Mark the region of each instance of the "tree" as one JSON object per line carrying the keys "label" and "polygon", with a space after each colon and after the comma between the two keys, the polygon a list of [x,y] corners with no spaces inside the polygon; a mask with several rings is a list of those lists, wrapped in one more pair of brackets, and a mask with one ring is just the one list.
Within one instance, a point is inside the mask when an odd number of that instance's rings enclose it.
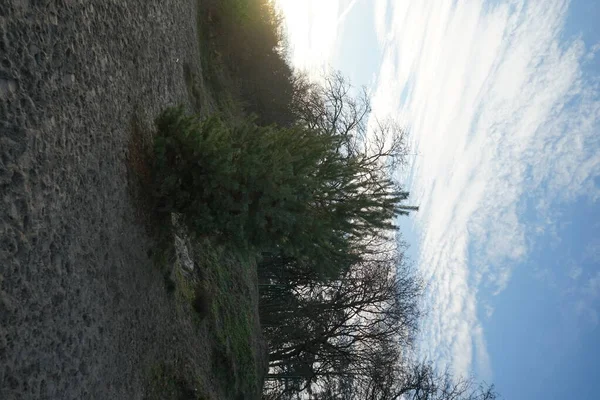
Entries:
{"label": "tree", "polygon": [[157,120],[158,134],[155,141],[155,176],[156,193],[166,211],[182,213],[191,230],[202,235],[216,234],[229,240],[245,241],[256,248],[294,258],[318,275],[331,277],[354,262],[360,261],[368,238],[395,229],[394,217],[407,212],[400,205],[409,195],[398,187],[386,173],[378,160],[387,156],[387,150],[369,156],[347,146],[347,134],[302,126],[290,128],[260,127],[249,121],[233,127],[216,117],[204,119],[188,115],[180,108],[166,110]]}
{"label": "tree", "polygon": [[261,321],[270,344],[270,366],[275,378],[279,372],[283,378],[289,376],[289,365],[302,365],[304,381],[306,388],[321,379],[333,376],[353,374],[364,374],[365,365],[371,358],[374,350],[391,343],[397,346],[408,346],[413,338],[419,313],[417,302],[420,289],[419,282],[405,266],[397,267],[392,261],[358,263],[337,279],[304,286],[278,288],[261,293]]}
{"label": "tree", "polygon": [[365,89],[355,90],[345,78],[337,71],[329,75],[325,76],[322,83],[312,82],[304,75],[297,75],[294,84],[296,89],[292,105],[298,124],[317,131],[338,136],[341,138],[339,151],[349,157],[358,157],[363,165],[369,165],[370,170],[378,172],[395,168],[404,164],[408,153],[408,132],[392,119],[379,120],[371,115],[372,109],[369,96]]}
{"label": "tree", "polygon": [[311,398],[315,400],[420,400],[496,400],[498,396],[493,385],[477,384],[473,379],[463,378],[457,378],[447,369],[441,372],[436,371],[432,364],[425,362],[411,364],[402,361],[401,354],[397,347],[386,346],[376,350],[364,370],[363,374],[350,376],[353,379],[330,379],[322,381]]}

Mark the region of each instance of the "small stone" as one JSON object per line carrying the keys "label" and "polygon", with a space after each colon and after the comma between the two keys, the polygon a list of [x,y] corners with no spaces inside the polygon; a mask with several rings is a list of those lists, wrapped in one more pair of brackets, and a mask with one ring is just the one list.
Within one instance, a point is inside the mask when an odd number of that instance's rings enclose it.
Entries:
{"label": "small stone", "polygon": [[8,214],[13,220],[18,221],[20,218],[20,216],[16,206],[13,202],[9,208],[8,206]]}
{"label": "small stone", "polygon": [[63,76],[63,84],[66,86],[72,86],[75,82],[75,75],[73,74],[67,74]]}
{"label": "small stone", "polygon": [[108,59],[105,55],[100,61],[100,65],[102,70],[105,70],[107,66],[108,62]]}
{"label": "small stone", "polygon": [[14,80],[10,78],[0,78],[0,96],[1,98],[5,98],[9,95],[15,93],[17,89],[17,82]]}
{"label": "small stone", "polygon": [[33,44],[32,43],[29,47],[29,51],[32,56],[33,56],[37,55],[40,51],[39,47]]}

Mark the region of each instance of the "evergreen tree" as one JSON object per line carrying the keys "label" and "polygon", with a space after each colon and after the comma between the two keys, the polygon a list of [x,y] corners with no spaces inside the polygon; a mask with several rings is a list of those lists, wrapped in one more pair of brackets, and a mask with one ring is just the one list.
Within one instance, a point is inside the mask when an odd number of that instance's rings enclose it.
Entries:
{"label": "evergreen tree", "polygon": [[155,143],[155,172],[156,194],[161,199],[165,210],[182,213],[190,229],[199,234],[216,234],[234,241],[244,241],[262,250],[281,253],[311,267],[322,276],[334,276],[341,270],[360,259],[366,238],[394,228],[393,218],[403,212],[399,203],[407,197],[378,166],[363,154],[345,154],[339,150],[346,138],[335,131],[322,131],[302,126],[287,128],[257,126],[252,121],[231,127],[217,117],[202,119],[186,115],[182,108],[167,109],[157,120],[158,134]]}

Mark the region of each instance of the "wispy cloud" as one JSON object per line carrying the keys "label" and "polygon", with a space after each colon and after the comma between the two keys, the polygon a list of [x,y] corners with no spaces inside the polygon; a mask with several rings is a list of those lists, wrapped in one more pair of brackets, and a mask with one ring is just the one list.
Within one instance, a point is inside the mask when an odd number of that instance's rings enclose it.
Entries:
{"label": "wispy cloud", "polygon": [[600,271],[596,271],[592,276],[588,277],[585,283],[582,287],[575,291],[575,307],[574,307],[578,317],[584,318],[589,325],[594,328],[599,324],[600,320],[598,309],[598,304],[600,301]]}
{"label": "wispy cloud", "polygon": [[341,13],[336,22],[338,25],[344,21],[344,20],[356,4],[359,1],[357,0],[351,0],[350,2],[344,9]]}
{"label": "wispy cloud", "polygon": [[[564,291],[560,295],[567,300],[567,304],[571,303],[576,313],[577,317],[582,318],[594,329],[600,322],[599,312],[600,308],[600,240],[596,238],[588,243],[580,257],[580,260],[571,260],[568,264],[567,274],[572,280]],[[583,264],[588,268],[582,268]]]}
{"label": "wispy cloud", "polygon": [[[600,195],[592,177],[600,175],[600,116],[598,82],[587,81],[583,67],[596,58],[597,47],[587,51],[581,39],[562,37],[569,1],[498,1],[489,4],[476,0],[461,2],[425,0],[416,2],[377,2],[375,10],[378,39],[385,50],[373,99],[377,116],[398,115],[412,128],[414,147],[422,156],[412,170],[413,193],[422,210],[417,216],[416,227],[420,235],[419,265],[431,288],[426,303],[432,309],[422,328],[423,355],[442,363],[451,361],[457,373],[470,373],[475,366],[481,377],[489,378],[491,372],[484,331],[479,319],[478,293],[487,288],[497,295],[508,285],[515,265],[527,258],[530,241],[545,225],[528,224],[524,215],[534,213],[539,221],[551,219],[551,209],[557,204],[571,201],[585,195],[594,202]],[[538,202],[530,209],[527,205],[530,200]]]}

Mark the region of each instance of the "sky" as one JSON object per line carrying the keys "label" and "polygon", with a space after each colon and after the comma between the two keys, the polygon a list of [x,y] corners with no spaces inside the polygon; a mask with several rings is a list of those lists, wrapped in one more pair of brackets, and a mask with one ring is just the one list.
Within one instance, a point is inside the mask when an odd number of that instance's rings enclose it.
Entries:
{"label": "sky", "polygon": [[472,375],[495,385],[505,399],[596,399],[600,381],[600,13],[600,0],[277,0],[285,17],[290,46],[290,59],[296,68],[308,71],[317,79],[323,71],[337,69],[358,86],[367,86],[373,105],[373,118],[393,117],[410,131],[411,150],[410,165],[397,174],[411,193],[411,203],[420,205],[419,213],[399,221],[405,238],[411,246],[409,253],[428,286],[423,304],[428,313],[422,323],[417,352],[440,367],[450,365],[458,375]]}

